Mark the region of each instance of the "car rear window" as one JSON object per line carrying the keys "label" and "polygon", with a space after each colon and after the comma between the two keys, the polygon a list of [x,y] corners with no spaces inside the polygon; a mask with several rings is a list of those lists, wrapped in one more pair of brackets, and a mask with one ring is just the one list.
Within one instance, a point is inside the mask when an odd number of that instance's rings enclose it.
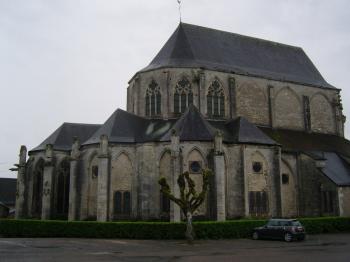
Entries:
{"label": "car rear window", "polygon": [[298,221],[292,221],[291,224],[292,222],[292,226],[301,226],[301,223]]}

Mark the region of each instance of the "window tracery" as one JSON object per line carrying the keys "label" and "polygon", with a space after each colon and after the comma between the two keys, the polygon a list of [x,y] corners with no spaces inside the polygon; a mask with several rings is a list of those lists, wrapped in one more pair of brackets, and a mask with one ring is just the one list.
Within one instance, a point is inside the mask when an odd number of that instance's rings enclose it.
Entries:
{"label": "window tracery", "polygon": [[180,81],[179,80],[175,88],[174,97],[174,112],[177,113],[184,113],[186,109],[189,105],[193,104],[193,94],[192,90],[191,85],[187,78],[183,77]]}
{"label": "window tracery", "polygon": [[224,91],[221,85],[218,80],[214,80],[210,86],[208,91],[207,98],[207,108],[208,116],[217,117],[224,117],[225,113],[225,98]]}
{"label": "window tracery", "polygon": [[160,115],[161,113],[161,97],[160,88],[158,84],[153,80],[152,80],[148,87],[146,91],[145,104],[145,110],[146,116],[153,116]]}

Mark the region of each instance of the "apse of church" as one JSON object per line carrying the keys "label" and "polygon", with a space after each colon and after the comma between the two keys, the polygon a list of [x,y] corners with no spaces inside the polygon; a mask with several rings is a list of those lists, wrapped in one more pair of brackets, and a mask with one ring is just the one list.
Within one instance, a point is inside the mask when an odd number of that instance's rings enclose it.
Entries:
{"label": "apse of church", "polygon": [[178,207],[162,195],[158,183],[159,177],[166,177],[172,191],[178,195],[177,176],[187,170],[199,189],[202,183],[201,171],[205,168],[210,168],[214,174],[206,201],[194,215],[196,219],[215,220],[221,221],[245,217],[285,217],[330,215],[349,216],[350,190],[350,149],[348,141],[344,137],[344,120],[340,91],[325,81],[301,48],[188,24],[181,23],[149,65],[135,74],[128,84],[126,111],[118,109],[101,125],[89,124],[64,123],[37,147],[30,150],[28,161],[26,148],[22,146],[18,174],[18,193],[16,211],[16,218],[29,218],[109,221],[122,220],[155,220],[180,221],[182,216]]}

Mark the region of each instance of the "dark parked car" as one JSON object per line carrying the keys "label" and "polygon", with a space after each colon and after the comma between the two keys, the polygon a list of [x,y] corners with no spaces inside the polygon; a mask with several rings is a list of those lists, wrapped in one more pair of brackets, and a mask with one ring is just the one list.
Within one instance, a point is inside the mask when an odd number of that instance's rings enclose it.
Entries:
{"label": "dark parked car", "polygon": [[267,224],[261,227],[255,228],[251,237],[255,240],[260,239],[282,239],[288,242],[295,240],[305,240],[305,230],[303,226],[302,226],[300,222],[294,219],[270,219]]}

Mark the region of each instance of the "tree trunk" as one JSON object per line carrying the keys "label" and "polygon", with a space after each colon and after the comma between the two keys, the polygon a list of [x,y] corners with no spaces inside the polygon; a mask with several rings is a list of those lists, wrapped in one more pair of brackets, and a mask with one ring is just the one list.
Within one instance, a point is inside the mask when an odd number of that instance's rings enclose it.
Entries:
{"label": "tree trunk", "polygon": [[188,243],[192,244],[192,243],[194,239],[193,229],[192,222],[192,216],[191,212],[187,212],[186,218],[187,220],[186,235],[185,233]]}

